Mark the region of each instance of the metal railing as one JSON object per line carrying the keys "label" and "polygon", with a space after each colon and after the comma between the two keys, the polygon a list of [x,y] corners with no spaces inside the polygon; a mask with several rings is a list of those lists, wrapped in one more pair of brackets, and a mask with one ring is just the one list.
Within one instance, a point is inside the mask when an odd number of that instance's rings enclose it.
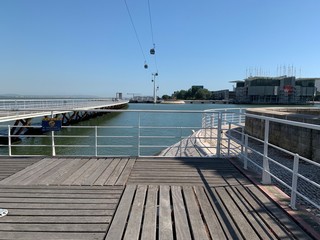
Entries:
{"label": "metal railing", "polygon": [[[166,152],[167,157],[172,151],[172,156],[186,156],[183,152],[194,148],[196,136],[192,134],[201,128],[201,120],[203,111],[178,111],[134,110],[123,110],[99,109],[97,110],[86,110],[86,112],[112,113],[115,114],[123,113],[128,115],[123,125],[114,125],[107,119],[100,126],[85,126],[81,124],[70,126],[62,126],[61,131],[42,132],[41,119],[38,119],[37,122],[30,126],[0,125],[0,139],[2,139],[0,146],[0,155],[19,156],[45,156],[49,155],[54,156],[152,156],[160,154],[164,149],[169,148]],[[181,145],[172,146],[178,142],[186,138],[190,138],[188,144],[184,144],[182,150]],[[64,109],[53,109],[48,115],[55,116],[57,112],[62,112],[67,111]],[[25,133],[13,134],[13,128],[23,128]],[[176,120],[180,122],[176,126]],[[175,114],[177,117],[170,117]]]}
{"label": "metal railing", "polygon": [[[250,168],[261,174],[261,183],[266,184],[277,183],[290,197],[290,207],[296,210],[297,202],[297,198],[300,198],[300,203],[308,204],[320,210],[320,176],[319,172],[320,168],[320,163],[314,161],[298,154],[287,150],[269,142],[270,128],[270,123],[276,123],[310,129],[318,131],[320,136],[320,126],[318,125],[304,123],[245,113],[242,109],[235,109],[217,110],[215,109],[206,111],[203,121],[203,127],[206,129],[216,129],[216,134],[211,137],[216,139],[219,151],[217,155],[231,156],[235,156],[242,161],[244,170]],[[264,122],[264,137],[261,139],[251,136],[245,133],[245,119],[250,117]],[[225,131],[225,138],[221,137],[222,131]],[[224,147],[226,151],[223,152]]]}
{"label": "metal railing", "polygon": [[[320,177],[314,178],[319,172],[320,164],[296,153],[284,149],[269,142],[270,123],[273,122],[320,131],[320,126],[312,124],[301,123],[246,113],[244,109],[218,109],[203,111],[135,110],[107,110],[95,110],[96,111],[125,115],[124,119],[119,118],[116,122],[112,122],[112,118],[104,119],[102,124],[90,126],[78,125],[62,127],[61,131],[41,133],[41,126],[40,122],[24,128],[33,130],[24,135],[15,135],[11,133],[14,126],[10,125],[0,125],[0,138],[2,142],[0,146],[0,155],[5,156],[47,155],[56,156],[185,156],[218,157],[235,157],[241,161],[245,169],[251,168],[261,174],[261,183],[268,184],[275,182],[284,188],[290,196],[290,207],[296,209],[297,199],[304,201],[320,210],[320,199],[319,195],[312,196],[313,192],[320,193]],[[258,119],[264,123],[264,137],[261,139],[245,134],[245,121],[248,117]],[[19,138],[20,142],[12,141]],[[307,167],[309,172],[304,172]],[[52,116],[55,110],[51,110]]]}
{"label": "metal railing", "polygon": [[10,111],[25,110],[32,109],[37,110],[60,109],[71,110],[69,109],[88,107],[116,102],[121,100],[113,98],[102,99],[98,98],[90,99],[74,99],[66,98],[64,99],[0,99],[0,110],[6,110]]}

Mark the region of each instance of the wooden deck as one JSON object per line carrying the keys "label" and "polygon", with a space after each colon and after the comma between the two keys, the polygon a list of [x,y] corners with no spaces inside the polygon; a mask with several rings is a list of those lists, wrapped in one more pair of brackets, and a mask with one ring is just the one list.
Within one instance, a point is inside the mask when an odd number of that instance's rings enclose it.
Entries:
{"label": "wooden deck", "polygon": [[[40,161],[27,159],[25,167],[20,167],[7,173],[0,182],[0,207],[10,210],[7,216],[0,218],[0,239],[131,239],[273,239],[311,239],[292,219],[244,176],[226,159],[192,158],[156,158],[152,159],[140,158],[45,158]],[[8,162],[0,160],[0,171],[9,166]],[[23,159],[19,159],[22,165]]]}

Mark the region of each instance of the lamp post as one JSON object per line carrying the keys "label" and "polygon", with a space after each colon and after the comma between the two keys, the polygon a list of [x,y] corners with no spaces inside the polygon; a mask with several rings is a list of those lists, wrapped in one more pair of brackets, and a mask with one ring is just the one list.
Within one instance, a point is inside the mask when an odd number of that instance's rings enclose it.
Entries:
{"label": "lamp post", "polygon": [[153,84],[154,82],[154,86],[153,93],[154,103],[156,103],[156,83],[155,79],[157,75],[158,77],[158,73],[152,73],[153,78],[152,79]]}

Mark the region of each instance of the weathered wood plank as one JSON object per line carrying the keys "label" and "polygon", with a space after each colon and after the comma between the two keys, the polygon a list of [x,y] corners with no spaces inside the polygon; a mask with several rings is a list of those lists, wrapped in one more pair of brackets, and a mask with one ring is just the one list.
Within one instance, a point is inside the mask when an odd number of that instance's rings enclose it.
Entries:
{"label": "weathered wood plank", "polygon": [[83,181],[82,185],[94,185],[94,183],[100,176],[102,174],[112,161],[112,159],[110,158],[106,159],[99,159],[98,161],[99,165],[95,172],[93,173],[84,180],[86,181]]}
{"label": "weathered wood plank", "polygon": [[257,199],[254,195],[249,194],[249,192],[243,187],[237,186],[235,187],[238,191],[247,201],[250,205],[263,221],[263,222],[267,224],[269,229],[271,230],[270,233],[272,233],[276,235],[279,239],[283,239],[290,238],[290,237],[282,224],[279,224],[277,220],[270,214],[266,211],[264,210],[265,208]]}
{"label": "weathered wood plank", "polygon": [[160,191],[159,196],[160,194],[159,211],[159,240],[162,240],[167,239],[165,240],[173,239],[173,232],[171,214],[171,207],[170,194],[170,190],[169,186],[160,186]]}
{"label": "weathered wood plank", "polygon": [[244,217],[242,212],[240,211],[238,206],[235,203],[231,197],[226,190],[226,188],[217,188],[216,190],[229,212],[229,214],[233,219],[238,228],[241,232],[245,239],[258,239],[259,237],[245,217]]}
{"label": "weathered wood plank", "polygon": [[177,240],[186,240],[191,239],[190,228],[188,221],[187,215],[183,198],[180,186],[173,186],[171,187],[172,195],[172,201],[174,216],[174,222],[176,237]]}
{"label": "weathered wood plank", "polygon": [[99,240],[103,240],[104,238],[105,233],[99,233],[91,232],[93,233],[80,232],[82,233],[74,232],[23,232],[11,231],[9,232],[1,232],[1,237],[2,239],[11,240],[45,240],[43,239],[50,240]]}
{"label": "weathered wood plank", "polygon": [[[111,192],[109,193],[105,191],[103,192],[91,193],[87,193],[84,191],[77,191],[79,192],[67,194],[69,193],[59,193],[53,192],[55,193],[27,193],[21,192],[23,193],[17,192],[1,192],[1,198],[17,198],[17,200],[20,198],[40,198],[42,199],[53,198],[66,199],[64,198],[71,199],[105,199],[116,198],[120,198],[121,194],[120,190],[116,192]],[[6,201],[6,199],[3,200]]]}
{"label": "weathered wood plank", "polygon": [[54,159],[49,158],[45,158],[40,161],[36,162],[35,164],[31,165],[20,171],[1,181],[0,182],[1,185],[9,184],[14,184],[19,182],[28,176],[30,176],[33,172],[34,174],[34,169],[39,169],[44,166],[51,164],[53,161],[54,163]]}
{"label": "weathered wood plank", "polygon": [[130,174],[134,166],[136,159],[134,159],[130,158],[127,163],[122,173],[115,184],[116,185],[124,185],[126,184]]}
{"label": "weathered wood plank", "polygon": [[247,204],[247,200],[238,195],[236,191],[235,193],[235,188],[234,187],[232,188],[228,188],[226,189],[229,194],[238,207],[246,218],[252,227],[262,239],[276,239],[276,236],[272,235],[270,231],[266,225],[260,219],[255,213],[253,209]]}
{"label": "weathered wood plank", "polygon": [[136,188],[136,186],[127,186],[125,189],[122,197],[118,207],[118,212],[117,210],[106,236],[105,240],[113,240],[122,239],[122,238],[126,224],[127,217],[128,217],[131,206]]}
{"label": "weathered wood plank", "polygon": [[128,160],[126,159],[120,159],[120,160],[118,164],[114,170],[111,174],[110,176],[104,184],[105,185],[114,185],[120,176]]}
{"label": "weathered wood plank", "polygon": [[213,207],[212,207],[204,190],[203,187],[197,186],[199,187],[194,187],[195,192],[197,196],[199,203],[199,205],[201,209],[210,234],[212,239],[220,240],[227,239],[227,236],[226,236],[222,227],[219,221],[219,219],[216,212],[215,212]]}
{"label": "weathered wood plank", "polygon": [[147,189],[147,186],[138,186],[136,192],[131,212],[130,213],[125,234],[123,239],[126,240],[134,240],[134,239],[138,240],[139,238],[140,231],[142,222],[143,212],[145,202],[145,198]]}
{"label": "weathered wood plank", "polygon": [[96,210],[92,209],[91,210],[83,209],[81,211],[77,209],[62,209],[64,210],[58,209],[31,209],[33,210],[27,209],[10,209],[10,215],[8,216],[109,216],[111,217],[114,213],[114,209],[100,209]]}
{"label": "weathered wood plank", "polygon": [[151,185],[148,188],[146,203],[145,210],[143,226],[141,237],[142,240],[155,240],[156,238],[157,218],[157,209],[158,211],[157,204],[158,190],[158,186]]}
{"label": "weathered wood plank", "polygon": [[290,232],[291,237],[295,236],[299,236],[299,238],[304,239],[311,239],[311,237],[304,232],[293,220],[286,215],[284,211],[271,202],[271,200],[266,197],[257,187],[254,186],[250,187],[250,185],[247,189],[254,195],[255,195],[268,211],[272,213],[272,215],[276,217],[278,221],[285,225],[285,226]]}
{"label": "weathered wood plank", "polygon": [[105,170],[95,182],[94,185],[105,185],[105,183],[109,178],[114,170],[118,164],[120,160],[119,158],[114,158],[116,159],[113,159],[111,163],[109,165]]}
{"label": "weathered wood plank", "polygon": [[52,174],[48,175],[49,176],[42,180],[39,180],[39,184],[47,185],[52,184],[59,184],[62,182],[72,174],[78,167],[83,165],[87,160],[85,159],[65,159],[68,163],[64,166],[59,169]]}
{"label": "weathered wood plank", "polygon": [[87,162],[86,162],[70,176],[64,181],[61,183],[59,184],[64,185],[72,185],[73,183],[73,182],[77,181],[77,180],[87,169],[91,167],[91,165],[95,162],[95,158],[94,160],[88,159]]}
{"label": "weathered wood plank", "polygon": [[76,224],[81,224],[86,223],[91,224],[110,223],[111,219],[111,216],[11,216],[11,210],[9,215],[4,218],[1,218],[0,224],[1,223],[13,223],[17,224],[24,223],[28,224],[35,223],[48,223],[71,224],[69,223]]}
{"label": "weathered wood plank", "polygon": [[195,239],[209,239],[209,236],[207,235],[205,223],[204,225],[202,218],[200,214],[200,210],[198,206],[193,188],[189,186],[185,186],[187,187],[183,187],[184,196],[186,203],[187,210],[190,221],[190,227],[192,232]]}
{"label": "weathered wood plank", "polygon": [[[47,204],[56,203],[60,203],[69,204],[73,203],[78,204],[83,204],[88,203],[88,199],[80,198],[31,198],[0,198],[0,204],[21,203],[21,204],[26,203],[49,203]],[[109,198],[103,199],[99,198],[97,199],[93,198],[89,199],[90,203],[98,204],[111,203],[117,203],[117,199],[115,198]]]}
{"label": "weathered wood plank", "polygon": [[6,203],[5,206],[8,209],[14,208],[17,209],[27,209],[25,208],[34,209],[87,209],[91,210],[104,209],[115,209],[117,205],[112,203],[108,204],[75,204],[55,203],[49,204],[41,203]]}
{"label": "weathered wood plank", "polygon": [[97,158],[92,158],[89,160],[93,163],[79,176],[78,176],[72,184],[73,185],[89,185],[85,183],[88,177],[90,177],[99,167],[100,163]]}
{"label": "weathered wood plank", "polygon": [[67,232],[79,232],[77,233],[84,232],[104,232],[108,229],[108,224],[96,224],[98,223],[90,224],[84,224],[74,223],[76,224],[68,223],[70,224],[65,223],[59,224],[61,223],[40,223],[28,224],[22,223],[18,224],[2,223],[0,221],[0,231],[13,231],[34,232]]}
{"label": "weathered wood plank", "polygon": [[237,228],[222,201],[216,191],[216,188],[209,188],[211,189],[207,189],[207,192],[210,197],[209,200],[210,201],[213,208],[216,213],[220,223],[221,224],[228,239],[243,239],[242,235],[241,234]]}
{"label": "weathered wood plank", "polygon": [[63,159],[56,159],[51,163],[40,168],[41,167],[34,169],[26,174],[27,176],[27,178],[23,178],[18,182],[15,184],[23,185],[27,185],[35,182],[36,184],[39,177],[44,176],[53,169],[55,169],[55,167],[61,164],[62,165],[66,164],[65,163]]}

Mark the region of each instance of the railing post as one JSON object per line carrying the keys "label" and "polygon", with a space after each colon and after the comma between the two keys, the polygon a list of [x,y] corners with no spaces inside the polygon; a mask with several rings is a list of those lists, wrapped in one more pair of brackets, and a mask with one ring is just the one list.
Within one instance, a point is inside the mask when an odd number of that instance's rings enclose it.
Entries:
{"label": "railing post", "polygon": [[221,112],[219,112],[218,115],[218,125],[217,132],[218,130],[217,135],[217,146],[216,153],[217,157],[220,157],[221,153],[221,139],[222,119]]}
{"label": "railing post", "polygon": [[292,182],[291,196],[290,203],[290,207],[294,210],[296,210],[296,205],[297,189],[298,175],[299,159],[299,155],[297,154],[295,154],[294,157],[293,169]]}
{"label": "railing post", "polygon": [[98,130],[96,125],[95,127],[95,155],[97,158],[98,154]]}
{"label": "railing post", "polygon": [[12,147],[11,142],[11,129],[9,124],[8,126],[8,155],[11,156],[12,156],[12,152],[11,145]]}
{"label": "railing post", "polygon": [[271,184],[271,177],[269,173],[270,171],[269,167],[268,152],[269,134],[269,120],[266,119],[265,121],[264,141],[264,146],[263,161],[263,165],[262,180],[262,184]]}
{"label": "railing post", "polygon": [[[180,138],[179,144],[180,142],[179,146],[180,152],[179,150],[180,154],[180,157],[182,157],[182,127],[180,127],[180,136],[179,140]],[[187,142],[186,144],[186,150],[187,148]]]}
{"label": "railing post", "polygon": [[247,161],[248,155],[248,134],[245,134],[245,145],[244,160],[244,169],[248,170],[247,169],[247,165],[248,159]]}
{"label": "railing post", "polygon": [[213,136],[214,122],[214,114],[211,114],[210,119],[211,123],[210,121],[210,141],[207,141],[211,144],[213,144]]}
{"label": "railing post", "polygon": [[54,131],[51,131],[52,146],[52,156],[56,156],[55,146],[54,137]]}
{"label": "railing post", "polygon": [[[51,135],[52,147],[52,156],[56,156],[55,146],[54,135],[54,131],[51,131]],[[53,111],[51,111],[51,118],[55,117],[54,116]]]}
{"label": "railing post", "polygon": [[228,157],[230,157],[230,149],[231,139],[230,141],[231,135],[230,137],[231,131],[231,124],[229,121],[228,133],[229,137],[228,138]]}
{"label": "railing post", "polygon": [[239,114],[239,124],[243,123],[242,122],[242,109],[240,107]]}
{"label": "railing post", "polygon": [[140,133],[141,129],[140,130],[141,125],[140,127],[141,122],[139,121],[141,121],[140,112],[138,114],[138,156],[139,158],[141,153],[140,152],[140,137],[141,131]]}

